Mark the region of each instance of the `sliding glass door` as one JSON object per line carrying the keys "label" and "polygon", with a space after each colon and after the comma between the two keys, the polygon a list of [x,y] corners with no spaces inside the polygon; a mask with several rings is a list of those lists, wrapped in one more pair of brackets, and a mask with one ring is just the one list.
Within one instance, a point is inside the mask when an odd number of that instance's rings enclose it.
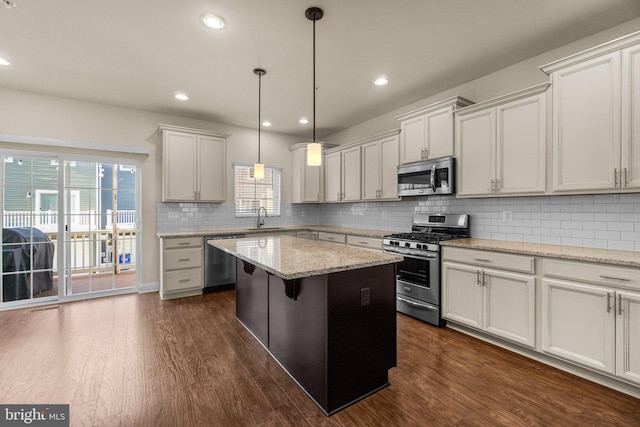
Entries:
{"label": "sliding glass door", "polygon": [[137,289],[136,261],[137,257],[137,221],[136,166],[104,161],[69,160],[51,156],[5,156],[2,168],[2,220],[3,227],[0,299],[0,306],[23,304],[41,298],[70,298],[127,292]]}

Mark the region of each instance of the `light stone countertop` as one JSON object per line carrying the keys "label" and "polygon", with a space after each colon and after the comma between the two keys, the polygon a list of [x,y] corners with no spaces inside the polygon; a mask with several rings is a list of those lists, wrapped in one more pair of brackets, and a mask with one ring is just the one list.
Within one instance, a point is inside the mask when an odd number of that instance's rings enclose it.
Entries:
{"label": "light stone countertop", "polygon": [[275,227],[265,226],[259,229],[255,228],[219,229],[188,231],[177,231],[156,233],[157,237],[161,238],[184,237],[198,237],[233,234],[254,234],[279,232],[304,231],[304,230],[315,231],[319,231],[366,237],[382,238],[386,235],[394,233],[391,231],[375,230],[354,228],[330,226],[313,225],[307,226],[289,226]]}
{"label": "light stone countertop", "polygon": [[530,243],[483,239],[470,238],[468,239],[459,239],[440,242],[442,246],[446,246],[473,249],[528,255],[598,263],[631,267],[640,268],[640,252],[591,248],[560,245]]}
{"label": "light stone countertop", "polygon": [[245,238],[214,240],[208,243],[283,279],[288,280],[393,263],[402,261],[403,257],[382,252],[340,245],[333,243],[314,241],[287,236],[267,236],[261,237],[258,235]]}

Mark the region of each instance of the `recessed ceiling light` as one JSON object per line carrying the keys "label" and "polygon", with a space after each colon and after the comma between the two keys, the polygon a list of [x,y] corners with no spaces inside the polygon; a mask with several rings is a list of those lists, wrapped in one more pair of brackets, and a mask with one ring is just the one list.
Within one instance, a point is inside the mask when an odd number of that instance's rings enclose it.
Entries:
{"label": "recessed ceiling light", "polygon": [[266,127],[270,127],[272,125],[270,121],[264,121],[263,120],[262,125]]}
{"label": "recessed ceiling light", "polygon": [[181,92],[178,92],[174,94],[175,98],[181,101],[187,101],[189,98],[186,94]]}
{"label": "recessed ceiling light", "polygon": [[383,76],[379,76],[374,82],[375,85],[380,86],[386,85],[388,82],[388,81],[387,77]]}
{"label": "recessed ceiling light", "polygon": [[226,23],[223,18],[217,15],[210,13],[206,13],[201,16],[202,22],[208,27],[212,29],[222,29],[226,27]]}
{"label": "recessed ceiling light", "polygon": [[6,66],[10,65],[10,62],[5,59],[0,57],[0,65],[2,65]]}
{"label": "recessed ceiling light", "polygon": [[300,124],[307,124],[309,123],[308,119],[304,118],[301,118],[299,121]]}

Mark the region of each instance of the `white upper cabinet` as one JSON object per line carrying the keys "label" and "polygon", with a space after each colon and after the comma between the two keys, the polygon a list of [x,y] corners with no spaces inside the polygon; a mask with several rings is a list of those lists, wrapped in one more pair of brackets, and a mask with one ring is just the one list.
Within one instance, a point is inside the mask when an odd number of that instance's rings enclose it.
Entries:
{"label": "white upper cabinet", "polygon": [[521,194],[540,194],[546,192],[546,166],[545,91],[549,85],[542,84],[504,96],[480,103],[458,110],[455,114],[455,148],[457,156],[457,197],[495,196]]}
{"label": "white upper cabinet", "polygon": [[[308,166],[306,160],[307,152],[306,143],[300,143],[290,147],[291,154],[292,186],[292,203],[318,203],[323,201],[322,194],[323,196],[322,177],[323,166]],[[333,148],[333,145],[323,144],[323,149]]]}
{"label": "white upper cabinet", "polygon": [[454,152],[453,135],[453,114],[456,109],[473,104],[472,102],[460,97],[454,97],[442,101],[396,117],[401,123],[400,142],[400,164],[449,156],[453,156]]}
{"label": "white upper cabinet", "polygon": [[398,199],[397,192],[397,169],[399,157],[399,148],[398,131],[396,130],[376,137],[371,141],[362,144],[362,200]]}
{"label": "white upper cabinet", "polygon": [[226,138],[229,136],[208,131],[165,125],[160,125],[163,135],[163,201],[223,202],[226,198]]}
{"label": "white upper cabinet", "polygon": [[640,44],[626,49],[622,53],[622,152],[623,188],[635,189],[640,188],[640,68]]}
{"label": "white upper cabinet", "polygon": [[327,150],[325,156],[325,202],[351,202],[367,200],[393,200],[397,198],[398,134],[400,130],[397,129],[359,140]]}
{"label": "white upper cabinet", "polygon": [[637,87],[640,82],[638,52],[640,48],[640,33],[635,33],[541,67],[543,71],[551,76],[552,88],[552,114],[553,176],[552,191],[559,193],[610,192],[614,190],[623,191],[636,191],[640,183],[638,164],[640,157],[638,153],[640,139],[634,130],[640,122],[640,114],[636,111],[640,93]]}

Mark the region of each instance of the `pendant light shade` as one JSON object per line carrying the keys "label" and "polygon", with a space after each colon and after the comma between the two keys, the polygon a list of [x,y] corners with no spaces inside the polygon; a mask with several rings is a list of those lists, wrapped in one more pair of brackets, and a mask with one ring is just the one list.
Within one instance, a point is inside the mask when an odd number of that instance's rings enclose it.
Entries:
{"label": "pendant light shade", "polygon": [[312,166],[320,166],[322,162],[322,144],[316,141],[316,63],[316,54],[315,27],[316,21],[320,20],[323,16],[323,10],[317,7],[311,7],[306,10],[305,15],[307,19],[313,21],[313,141],[307,144],[307,165]]}
{"label": "pendant light shade", "polygon": [[254,165],[254,179],[264,179],[264,164],[260,160],[260,155],[261,141],[260,142],[261,131],[261,77],[267,73],[264,69],[257,68],[253,70],[254,74],[258,75],[259,79],[258,96],[258,161]]}
{"label": "pendant light shade", "polygon": [[307,164],[311,166],[320,166],[322,162],[322,144],[316,142],[312,142],[307,144]]}

